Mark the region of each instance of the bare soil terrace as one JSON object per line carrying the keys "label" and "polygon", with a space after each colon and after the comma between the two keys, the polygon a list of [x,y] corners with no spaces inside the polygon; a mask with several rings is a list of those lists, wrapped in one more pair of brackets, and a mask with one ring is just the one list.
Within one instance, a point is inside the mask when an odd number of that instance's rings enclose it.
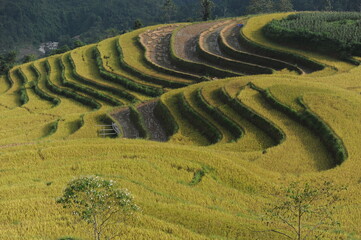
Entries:
{"label": "bare soil terrace", "polygon": [[150,140],[159,141],[164,142],[168,140],[168,138],[164,128],[163,128],[161,123],[157,117],[155,116],[154,111],[155,108],[158,103],[158,100],[154,100],[156,101],[152,101],[139,105],[137,108],[140,113],[143,117],[144,121],[144,123],[150,134]]}
{"label": "bare soil terrace", "polygon": [[192,75],[196,75],[193,72],[182,69],[175,65],[171,63],[170,48],[170,43],[172,32],[180,25],[166,25],[168,26],[158,28],[153,30],[149,30],[139,35],[142,43],[146,48],[146,53],[152,62],[161,66],[178,71],[185,72]]}
{"label": "bare soil terrace", "polygon": [[131,122],[130,116],[130,112],[129,108],[122,108],[120,111],[114,112],[110,114],[115,120],[117,120],[122,127],[123,135],[124,138],[139,138],[140,136],[138,129],[137,129],[132,121]]}

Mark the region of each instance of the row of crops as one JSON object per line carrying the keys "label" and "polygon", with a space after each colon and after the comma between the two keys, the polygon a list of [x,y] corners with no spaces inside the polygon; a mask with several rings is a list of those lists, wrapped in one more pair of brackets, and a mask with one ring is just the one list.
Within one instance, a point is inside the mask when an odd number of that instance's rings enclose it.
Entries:
{"label": "row of crops", "polygon": [[361,13],[354,12],[348,13],[324,12],[326,13],[302,13],[291,15],[284,19],[272,21],[263,28],[263,31],[266,36],[277,42],[285,42],[297,44],[299,47],[309,49],[316,50],[329,53],[334,55],[337,54],[342,57],[353,55],[361,56]]}
{"label": "row of crops", "polygon": [[[217,90],[219,97],[210,101],[202,94],[203,90],[181,92],[172,100],[176,105],[167,105],[165,99],[152,109],[153,113],[149,113],[146,107],[141,108],[139,103],[158,96],[175,89],[205,80],[210,80],[216,76],[210,75],[196,75],[197,79],[186,79],[178,77],[185,67],[192,65],[194,69],[199,70],[196,74],[202,74],[203,66],[207,66],[206,74],[216,73],[218,77],[228,77],[228,64],[233,63],[235,68],[239,67],[239,71],[251,70],[252,74],[257,74],[258,70],[268,69],[268,74],[285,67],[300,74],[305,73],[301,68],[307,66],[310,72],[320,69],[320,65],[305,58],[258,46],[247,39],[239,25],[240,20],[230,20],[225,22],[219,21],[183,25],[171,31],[157,35],[165,27],[151,27],[139,30],[92,45],[82,47],[60,56],[38,61],[34,64],[29,65],[34,71],[34,76],[28,78],[33,80],[30,85],[38,96],[47,101],[56,101],[55,107],[59,106],[62,99],[65,98],[88,107],[95,112],[81,112],[83,121],[92,122],[94,126],[87,124],[88,128],[83,127],[83,132],[90,131],[96,132],[96,124],[108,123],[112,120],[116,121],[123,130],[123,135],[158,140],[154,135],[150,122],[157,122],[168,135],[162,139],[168,138],[177,133],[179,124],[184,120],[172,121],[170,116],[171,108],[180,108],[180,115],[189,119],[192,126],[205,138],[207,143],[194,139],[195,143],[207,144],[212,143],[229,143],[236,142],[245,135],[243,123],[251,124],[253,129],[260,129],[264,135],[268,135],[268,139],[277,143],[281,143],[285,137],[283,132],[271,122],[243,104],[239,99],[230,97],[220,86]],[[30,90],[22,86],[28,82],[26,74],[22,72],[20,67],[15,72],[21,88],[18,92],[21,104],[25,106],[30,100],[25,93]],[[178,45],[186,41],[179,32],[189,32],[194,40],[194,51],[180,50]],[[158,46],[169,50],[169,54],[161,55],[162,59],[152,57],[151,53],[156,51]],[[168,46],[154,45],[152,37],[159,37],[158,42],[162,42],[163,38],[169,38]],[[224,112],[211,104],[211,102],[223,102],[225,107],[231,110]],[[138,37],[145,32],[149,33],[148,40],[144,39],[141,46]],[[238,125],[228,113],[242,119],[242,123]],[[258,145],[267,147],[273,145],[261,141]],[[170,63],[176,65],[176,70],[167,68]],[[168,59],[167,65],[160,67],[153,66],[160,65]],[[134,132],[126,132],[128,127],[133,128]],[[120,110],[114,110],[114,106],[121,106]],[[166,120],[160,118],[165,116],[170,118]],[[172,76],[172,71],[179,73]],[[262,64],[268,63],[267,68]],[[150,58],[145,58],[149,54]]]}

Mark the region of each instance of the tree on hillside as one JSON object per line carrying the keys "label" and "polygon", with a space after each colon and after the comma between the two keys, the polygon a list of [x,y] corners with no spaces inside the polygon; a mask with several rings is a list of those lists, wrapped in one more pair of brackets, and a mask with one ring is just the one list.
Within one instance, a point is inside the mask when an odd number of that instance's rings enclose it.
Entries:
{"label": "tree on hillside", "polygon": [[293,4],[292,5],[292,0],[278,0],[276,4],[275,10],[281,12],[287,12],[294,11]]}
{"label": "tree on hillside", "polygon": [[250,1],[246,9],[246,12],[249,14],[266,13],[273,12],[274,10],[274,4],[272,0],[250,0]]}
{"label": "tree on hillside", "polygon": [[327,181],[319,185],[306,183],[294,182],[279,195],[279,199],[274,205],[270,205],[270,208],[266,210],[265,224],[272,229],[266,231],[273,232],[287,237],[290,239],[300,240],[307,239],[321,239],[326,230],[340,224],[333,218],[336,203],[342,200],[340,196],[340,192],[347,189],[344,187],[337,186],[331,182]]}
{"label": "tree on hillside", "polygon": [[331,11],[333,9],[331,0],[323,0],[322,12],[323,11]]}
{"label": "tree on hillside", "polygon": [[175,14],[176,10],[176,6],[173,1],[174,0],[165,0],[164,4],[163,4],[162,8],[166,22],[170,22],[172,18],[173,14]]}
{"label": "tree on hillside", "polygon": [[133,30],[134,29],[138,29],[142,27],[143,25],[143,24],[140,19],[136,19],[134,22]]}
{"label": "tree on hillside", "polygon": [[26,55],[23,57],[21,62],[23,63],[27,63],[35,60],[36,58],[37,57],[33,54],[28,54],[30,55]]}
{"label": "tree on hillside", "polygon": [[125,189],[116,189],[112,180],[104,180],[98,177],[91,176],[89,177],[82,177],[72,181],[68,184],[64,192],[63,196],[58,199],[57,203],[61,204],[64,208],[69,209],[71,213],[91,226],[93,234],[94,240],[100,240],[103,235],[105,239],[110,239],[120,235],[110,231],[110,227],[117,223],[126,221],[129,216],[139,209],[137,205],[133,201],[132,195]]}
{"label": "tree on hillside", "polygon": [[214,7],[214,5],[213,1],[209,0],[200,0],[201,8],[202,20],[205,21],[209,20],[211,17],[212,11]]}
{"label": "tree on hillside", "polygon": [[0,54],[0,75],[5,74],[14,66],[16,62],[16,58],[17,54],[15,51],[10,51],[10,52],[2,54]]}

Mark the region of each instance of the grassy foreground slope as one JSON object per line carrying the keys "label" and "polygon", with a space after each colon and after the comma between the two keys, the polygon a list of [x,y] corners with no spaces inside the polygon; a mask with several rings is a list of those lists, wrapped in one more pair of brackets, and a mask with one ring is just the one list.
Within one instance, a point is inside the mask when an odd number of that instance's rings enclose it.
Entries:
{"label": "grassy foreground slope", "polygon": [[[55,63],[60,56],[35,61],[34,65],[40,75],[39,79],[25,64],[13,69],[8,76],[0,77],[0,239],[57,239],[66,236],[90,240],[91,235],[84,224],[75,222],[73,217],[55,203],[56,197],[60,196],[67,182],[79,176],[96,175],[115,180],[121,188],[129,188],[142,210],[131,222],[112,226],[113,230],[121,230],[121,239],[286,239],[280,235],[267,231],[261,220],[267,204],[278,201],[274,194],[294,180],[318,182],[329,180],[349,187],[343,196],[345,200],[336,206],[336,217],[341,223],[341,227],[325,232],[328,239],[360,239],[361,203],[360,165],[361,153],[361,97],[359,93],[361,67],[352,67],[347,64],[318,55],[302,54],[314,60],[337,68],[330,68],[307,75],[298,75],[279,72],[272,75],[262,75],[220,79],[198,83],[188,87],[168,91],[160,97],[178,126],[167,142],[156,142],[139,139],[109,138],[97,138],[97,124],[110,123],[105,114],[116,109],[99,100],[100,109],[92,108],[92,102],[85,100],[92,97],[76,88],[64,87],[61,81],[61,72]],[[107,71],[118,68],[113,73],[128,78],[119,82],[123,84],[119,88],[115,78],[106,78],[85,63],[91,61],[79,48],[72,53],[79,74],[103,85],[117,84],[117,89],[127,90],[127,84],[133,74],[120,66],[115,66],[118,53],[111,54]],[[136,37],[142,30],[120,37],[123,49],[124,59],[128,64],[150,76],[167,80],[167,74],[157,72],[141,60],[142,49],[134,44]],[[334,149],[317,129],[300,122],[287,111],[283,111],[271,102],[269,95],[298,116],[309,112],[317,117],[323,125],[329,127],[336,141],[339,152]],[[265,46],[270,45],[258,32],[261,25],[280,15],[264,15],[249,19],[242,32],[246,37]],[[19,99],[23,82],[16,73],[17,68],[21,68],[28,81],[25,86],[29,102],[21,106]],[[35,81],[44,93],[60,99],[60,104],[54,105],[45,100],[43,95],[29,87]],[[110,46],[109,41],[99,44],[99,50],[109,56]],[[215,133],[217,129],[225,136],[224,140],[209,144],[217,137]],[[231,129],[241,129],[242,133],[239,138],[231,136]],[[143,99],[149,99],[134,87],[131,92]],[[180,95],[185,95],[191,104],[183,106]],[[134,81],[146,81],[140,73]],[[66,64],[66,73],[71,72],[71,64]],[[64,91],[60,95],[51,83]],[[199,170],[205,174],[202,178],[197,178]],[[134,41],[124,44],[126,38]],[[46,62],[50,62],[51,69],[46,67]],[[215,127],[204,130],[205,125]],[[171,82],[180,78],[170,77]],[[14,84],[9,84],[9,76]]]}

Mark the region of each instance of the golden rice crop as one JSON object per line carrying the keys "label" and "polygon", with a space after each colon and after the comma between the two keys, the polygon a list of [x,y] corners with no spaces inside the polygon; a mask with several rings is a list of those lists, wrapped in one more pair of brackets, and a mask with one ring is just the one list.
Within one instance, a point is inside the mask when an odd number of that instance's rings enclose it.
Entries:
{"label": "golden rice crop", "polygon": [[159,87],[159,85],[144,81],[124,70],[121,66],[120,57],[117,53],[116,45],[116,41],[119,41],[119,36],[116,37],[107,39],[100,42],[97,46],[99,50],[102,57],[104,67],[107,71],[115,73],[125,77],[139,83],[144,84],[151,86]]}
{"label": "golden rice crop", "polygon": [[[276,13],[274,14],[270,14],[257,16],[250,18],[245,26],[242,30],[246,37],[252,41],[268,47],[293,53],[305,56],[309,58],[337,69],[338,72],[343,72],[348,71],[355,67],[354,65],[334,59],[334,58],[310,51],[298,50],[290,47],[282,46],[278,44],[272,42],[266,39],[261,30],[268,22],[274,19],[282,19],[293,13]],[[330,68],[327,68],[320,73],[317,72],[310,75],[311,76],[319,76],[328,75],[336,73],[334,69]]]}
{"label": "golden rice crop", "polygon": [[[266,76],[250,76],[205,82],[192,86],[168,92],[160,97],[179,125],[179,131],[166,143],[162,143],[136,139],[109,139],[97,137],[97,125],[102,122],[98,119],[111,108],[106,106],[95,112],[71,99],[60,96],[61,103],[54,108],[27,88],[29,103],[19,108],[15,92],[21,87],[13,68],[10,73],[15,83],[11,90],[0,76],[0,163],[0,239],[56,239],[67,236],[85,239],[91,238],[91,234],[85,224],[75,222],[73,216],[54,202],[61,194],[66,184],[77,176],[96,175],[116,181],[120,187],[130,189],[142,210],[130,222],[111,226],[113,231],[121,230],[121,239],[284,239],[279,235],[261,231],[267,229],[260,220],[268,203],[276,202],[275,193],[295,180],[314,182],[331,180],[338,184],[348,186],[344,199],[336,208],[335,218],[340,221],[341,227],[326,232],[329,239],[358,239],[361,235],[359,224],[361,220],[360,200],[361,144],[361,99],[358,91],[361,67],[350,69],[348,65],[322,56],[303,54],[324,63],[338,67],[342,72],[336,74],[335,70],[314,74],[310,77],[298,76],[286,73]],[[188,95],[197,88],[203,88],[204,98],[245,129],[245,136],[234,143],[209,146],[207,140],[178,111],[176,94],[183,93]],[[267,104],[258,92],[247,87],[237,96],[237,92],[249,82],[263,89],[269,89],[278,100],[298,110],[303,110],[295,99],[302,97],[307,106],[328,125],[342,140],[348,152],[348,159],[338,167],[330,165],[332,158],[317,136],[309,130]],[[265,133],[244,119],[228,106],[219,103],[214,91],[223,87],[234,97],[238,97],[243,103],[284,131],[287,140],[277,146],[272,146],[272,141]],[[141,53],[133,40],[144,29],[132,32],[120,37],[128,63],[149,74],[154,74],[140,62]],[[71,52],[79,72],[100,82],[91,58],[91,47],[87,46]],[[259,27],[272,18],[286,16],[281,14],[251,17],[244,30],[248,37],[267,45],[259,34]],[[46,88],[44,60],[39,60],[34,63],[41,73],[39,88],[51,95],[57,96]],[[60,73],[55,61],[60,55],[48,58],[52,69],[50,76],[52,82],[60,86]],[[113,53],[111,42],[118,39],[114,38],[100,43],[99,47],[104,56]],[[34,81],[34,76],[27,65],[20,65],[29,81]],[[192,183],[198,170],[205,173],[199,182]],[[54,122],[58,122],[57,131],[48,137]],[[112,55],[107,63],[113,68],[117,64]],[[175,80],[167,75],[154,72],[167,79]]]}

